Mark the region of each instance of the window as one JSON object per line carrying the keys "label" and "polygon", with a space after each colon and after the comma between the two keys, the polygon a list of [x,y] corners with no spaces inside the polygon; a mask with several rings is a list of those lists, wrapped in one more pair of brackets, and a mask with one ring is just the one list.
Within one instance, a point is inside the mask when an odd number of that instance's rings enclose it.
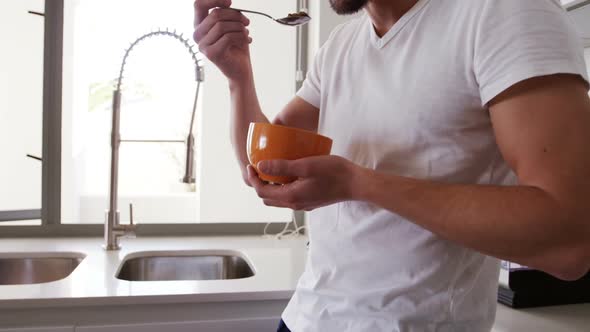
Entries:
{"label": "window", "polygon": [[[112,93],[124,52],[131,42],[146,33],[158,28],[174,30],[192,40],[193,0],[69,0],[65,2],[64,23],[64,37],[61,223],[103,223],[107,202],[110,162],[110,129]],[[137,223],[190,223],[283,222],[292,220],[292,211],[265,207],[253,191],[244,185],[229,140],[229,98],[226,80],[214,66],[204,61],[206,75],[199,101],[195,126],[196,144],[196,185],[187,185],[180,182],[183,172],[185,146],[181,143],[122,143],[119,174],[119,201],[123,223],[128,219],[124,206],[132,202]],[[121,135],[123,139],[183,140],[187,137],[196,84],[193,61],[182,44],[172,38],[155,37],[139,44],[129,57],[124,82],[121,118]],[[262,17],[252,17],[251,33],[255,40],[251,48],[257,86],[265,114],[272,118],[292,97],[295,91],[296,29],[281,27]],[[297,0],[256,2],[241,0],[234,0],[234,6],[280,14],[296,11]]]}
{"label": "window", "polygon": [[44,26],[43,17],[29,13],[27,11],[44,12],[44,0],[0,1],[0,36],[3,51],[0,57],[0,146],[2,164],[0,168],[0,225],[40,225],[41,191],[41,162],[26,155],[41,157],[42,132],[43,50]]}

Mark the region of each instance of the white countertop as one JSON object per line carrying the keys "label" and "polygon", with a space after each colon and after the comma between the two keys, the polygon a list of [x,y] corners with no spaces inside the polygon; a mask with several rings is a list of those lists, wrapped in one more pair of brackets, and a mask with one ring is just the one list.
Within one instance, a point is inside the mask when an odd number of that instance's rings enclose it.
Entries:
{"label": "white countertop", "polygon": [[[29,285],[0,286],[0,308],[28,308],[42,306],[49,304],[53,307],[61,306],[169,303],[267,300],[288,299],[292,295],[299,277],[303,271],[306,252],[305,245],[308,240],[304,237],[279,240],[252,236],[247,237],[214,237],[154,238],[123,239],[121,251],[107,252],[101,248],[103,240],[99,238],[67,239],[0,239],[0,258],[19,253],[40,253],[45,256],[54,253],[79,253],[87,256],[70,276],[62,280],[43,284]],[[130,282],[114,278],[120,265],[128,255],[139,252],[188,251],[209,254],[227,250],[240,252],[255,269],[255,275],[249,278],[232,280],[193,281]]]}
{"label": "white countertop", "polygon": [[[34,285],[0,286],[0,308],[20,308],[146,304],[191,303],[266,300],[286,300],[290,298],[303,271],[307,253],[305,237],[279,240],[251,236],[247,237],[218,237],[148,238],[126,239],[122,240],[123,250],[116,252],[105,252],[102,248],[102,239],[96,238],[74,239],[0,239],[0,258],[20,252],[47,255],[54,253],[79,253],[86,256],[76,270],[67,278],[56,282]],[[130,255],[140,252],[151,252],[186,251],[209,254],[228,251],[241,252],[253,267],[256,273],[252,278],[232,280],[206,281],[130,282],[116,279],[115,276],[121,263]],[[552,332],[590,332],[590,304],[516,310],[499,304],[495,327],[492,332],[519,332],[523,331]]]}
{"label": "white countertop", "polygon": [[590,331],[590,304],[571,305],[524,309],[515,310],[499,303],[495,325],[492,332],[524,332],[528,331],[541,332],[586,332]]}

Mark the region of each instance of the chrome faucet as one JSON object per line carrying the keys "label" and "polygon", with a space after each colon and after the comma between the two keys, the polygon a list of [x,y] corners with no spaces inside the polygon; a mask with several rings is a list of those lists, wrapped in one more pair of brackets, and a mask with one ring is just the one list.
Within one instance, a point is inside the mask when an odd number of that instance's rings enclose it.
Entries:
{"label": "chrome faucet", "polygon": [[[120,214],[118,210],[118,185],[119,147],[122,142],[141,143],[186,143],[185,173],[181,181],[185,183],[191,184],[195,183],[195,174],[194,155],[195,141],[193,133],[197,105],[199,94],[200,86],[204,79],[204,70],[201,65],[198,53],[190,43],[189,39],[184,37],[175,31],[163,30],[158,30],[144,35],[134,41],[126,51],[122,63],[117,83],[116,89],[113,93],[111,143],[111,157],[109,203],[109,208],[106,212],[106,216],[104,234],[105,242],[104,246],[105,250],[120,250],[119,238],[124,237],[134,237],[135,233],[136,227],[133,221],[133,206],[130,204],[130,225],[120,225]],[[129,56],[134,47],[143,41],[151,37],[164,36],[171,37],[181,42],[188,50],[194,62],[197,85],[195,95],[188,136],[186,140],[122,140],[120,136],[120,127],[121,101],[122,95],[121,90],[125,67]]]}

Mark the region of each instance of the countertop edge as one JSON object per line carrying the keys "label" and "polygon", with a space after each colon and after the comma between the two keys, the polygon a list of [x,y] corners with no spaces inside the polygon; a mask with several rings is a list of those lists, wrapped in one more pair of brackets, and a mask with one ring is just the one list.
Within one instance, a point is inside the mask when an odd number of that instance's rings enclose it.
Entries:
{"label": "countertop edge", "polygon": [[60,298],[28,299],[0,300],[0,309],[16,309],[49,308],[78,307],[95,307],[119,305],[123,306],[128,305],[180,304],[191,303],[207,303],[230,302],[255,301],[268,301],[289,300],[293,294],[295,290],[283,290],[279,291],[270,291],[218,293],[159,295],[118,296],[76,298]]}

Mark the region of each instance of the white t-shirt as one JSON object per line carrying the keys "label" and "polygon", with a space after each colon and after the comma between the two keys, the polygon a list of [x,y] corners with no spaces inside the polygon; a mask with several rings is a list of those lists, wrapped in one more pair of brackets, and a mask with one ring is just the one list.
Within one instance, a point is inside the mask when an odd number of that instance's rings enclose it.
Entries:
{"label": "white t-shirt", "polygon": [[[378,37],[367,15],[339,27],[320,51],[299,96],[320,109],[319,132],[334,139],[333,153],[365,167],[402,176],[461,184],[513,184],[514,176],[499,153],[486,104],[500,93],[516,83],[532,77],[561,73],[578,74],[587,79],[582,47],[568,18],[555,0],[420,0],[384,37]],[[497,260],[445,240],[401,217],[371,204],[358,202],[345,202],[313,211],[310,216],[310,246],[307,266],[283,318],[292,332],[371,332],[392,331],[415,332],[435,331],[466,332],[490,331],[494,321],[499,267]]]}

